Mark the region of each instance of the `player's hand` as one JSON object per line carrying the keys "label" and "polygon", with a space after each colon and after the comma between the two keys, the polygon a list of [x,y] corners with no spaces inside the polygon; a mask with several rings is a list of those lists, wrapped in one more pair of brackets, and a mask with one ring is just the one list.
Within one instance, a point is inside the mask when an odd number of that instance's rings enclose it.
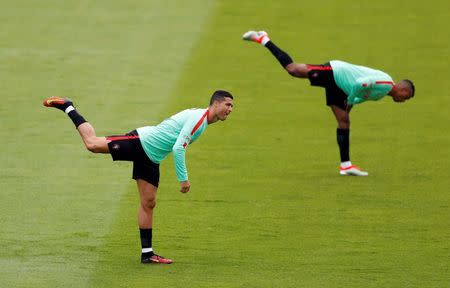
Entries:
{"label": "player's hand", "polygon": [[182,181],[184,182],[180,182],[180,187],[181,185],[180,192],[185,193],[187,193],[190,189],[190,182],[188,181]]}

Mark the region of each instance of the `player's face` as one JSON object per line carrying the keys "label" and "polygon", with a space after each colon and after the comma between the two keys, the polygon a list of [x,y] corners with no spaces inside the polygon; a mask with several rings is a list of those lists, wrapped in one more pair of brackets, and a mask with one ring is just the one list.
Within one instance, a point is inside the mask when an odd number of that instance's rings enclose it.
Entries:
{"label": "player's face", "polygon": [[220,102],[218,101],[215,103],[216,107],[216,113],[219,120],[223,121],[227,119],[228,115],[232,112],[233,108],[233,99],[226,97],[224,101]]}
{"label": "player's face", "polygon": [[400,103],[404,102],[412,97],[412,91],[409,86],[404,83],[404,81],[400,81],[395,87],[395,93],[391,96],[393,96],[393,101]]}
{"label": "player's face", "polygon": [[404,89],[399,89],[393,96],[393,100],[396,102],[400,102],[398,103],[404,102],[413,96],[410,90],[405,88]]}

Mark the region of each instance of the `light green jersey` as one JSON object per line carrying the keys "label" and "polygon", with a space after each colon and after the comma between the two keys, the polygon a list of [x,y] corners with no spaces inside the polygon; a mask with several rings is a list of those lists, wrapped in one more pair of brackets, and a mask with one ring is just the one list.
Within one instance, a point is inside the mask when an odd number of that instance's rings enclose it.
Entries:
{"label": "light green jersey", "polygon": [[205,130],[208,125],[208,110],[195,108],[182,111],[168,118],[156,126],[149,126],[138,128],[137,131],[144,150],[152,162],[159,164],[172,151],[173,155],[177,178],[180,182],[188,180],[188,176],[185,161],[185,154],[187,146],[196,140]]}
{"label": "light green jersey", "polygon": [[377,70],[362,66],[352,64],[337,60],[332,60],[330,63],[337,86],[341,89],[348,95],[347,104],[350,105],[358,104],[368,100],[376,101],[382,98],[392,90],[394,83],[391,77],[383,71]]}

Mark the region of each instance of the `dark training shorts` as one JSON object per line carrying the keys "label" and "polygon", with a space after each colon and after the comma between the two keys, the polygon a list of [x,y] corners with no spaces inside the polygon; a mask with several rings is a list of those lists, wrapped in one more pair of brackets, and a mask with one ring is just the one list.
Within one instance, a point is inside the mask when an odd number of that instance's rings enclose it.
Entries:
{"label": "dark training shorts", "polygon": [[326,105],[329,106],[334,105],[344,110],[348,109],[347,108],[347,96],[344,91],[339,88],[336,84],[333,74],[332,68],[329,62],[319,65],[306,64],[309,70],[308,77],[312,86],[317,86],[325,88],[326,96]]}
{"label": "dark training shorts", "polygon": [[159,165],[151,161],[143,149],[137,131],[134,130],[124,135],[108,136],[105,138],[112,141],[107,144],[113,161],[133,161],[133,171],[132,178],[136,180],[140,179],[144,180],[157,187],[158,187],[160,174],[159,169]]}

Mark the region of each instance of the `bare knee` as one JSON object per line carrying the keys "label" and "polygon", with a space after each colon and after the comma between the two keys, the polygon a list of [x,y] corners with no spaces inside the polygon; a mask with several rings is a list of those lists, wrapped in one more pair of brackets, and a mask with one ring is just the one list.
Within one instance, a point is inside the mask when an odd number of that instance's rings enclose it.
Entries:
{"label": "bare knee", "polygon": [[88,140],[85,143],[86,149],[91,152],[95,153],[99,153],[102,152],[102,146],[97,143],[96,141]]}
{"label": "bare knee", "polygon": [[340,117],[338,120],[338,127],[341,129],[349,129],[350,127],[350,121],[348,116],[343,116],[345,117]]}
{"label": "bare knee", "polygon": [[306,64],[289,63],[285,68],[286,70],[291,76],[301,78],[307,78],[308,76],[308,69]]}
{"label": "bare knee", "polygon": [[143,209],[147,211],[149,210],[153,210],[156,206],[156,201],[155,197],[146,197],[146,198],[141,200],[141,205]]}
{"label": "bare knee", "polygon": [[295,68],[295,64],[294,66],[292,62],[290,65],[289,63],[286,67],[285,65],[285,70],[292,76],[294,76],[296,70]]}
{"label": "bare knee", "polygon": [[107,153],[109,152],[108,143],[105,138],[99,137],[89,137],[87,138],[83,138],[84,143],[87,150],[94,153]]}
{"label": "bare knee", "polygon": [[99,152],[98,149],[97,145],[94,143],[85,143],[86,149],[91,152],[93,153],[97,153]]}

